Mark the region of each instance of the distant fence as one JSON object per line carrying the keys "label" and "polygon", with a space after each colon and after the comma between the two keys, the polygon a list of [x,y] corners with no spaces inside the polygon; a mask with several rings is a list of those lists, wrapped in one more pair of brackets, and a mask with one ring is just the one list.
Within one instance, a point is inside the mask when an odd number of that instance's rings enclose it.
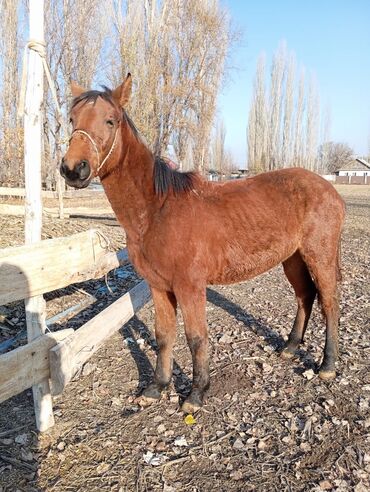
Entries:
{"label": "distant fence", "polygon": [[[72,207],[63,207],[63,218],[68,218],[72,216],[77,217],[97,217],[112,216],[113,211],[109,205],[105,206],[97,207],[82,206]],[[82,190],[67,190],[63,192],[63,199],[82,199],[87,198],[93,203],[95,198],[102,198],[106,196],[102,189],[90,189]],[[25,208],[23,204],[19,204],[9,203],[5,200],[0,205],[0,215],[15,216],[25,216]],[[25,199],[25,188],[0,187],[0,197],[15,198]],[[61,217],[61,212],[59,207],[43,207],[43,214],[46,216],[57,217]],[[58,192],[42,190],[41,194],[43,199],[49,199],[58,198]]]}
{"label": "distant fence", "polygon": [[[78,329],[66,329],[41,335],[27,344],[0,356],[0,403],[45,380],[50,380],[51,394],[60,394],[65,386],[107,338],[120,329],[150,298],[149,288],[145,280],[141,282]],[[62,288],[74,283],[101,277],[113,269],[129,262],[126,249],[115,252],[109,251],[107,239],[98,231],[90,230],[72,236],[41,241],[33,244],[0,250],[0,305],[6,304]],[[53,422],[37,410],[37,406],[35,401],[36,424],[39,430],[46,430]]]}
{"label": "distant fence", "polygon": [[[67,190],[63,192],[63,198],[90,198],[104,196],[104,192],[105,191],[91,188],[83,190]],[[24,198],[26,193],[25,188],[4,187],[0,187],[0,197],[17,197]],[[42,190],[42,198],[58,198],[58,194],[56,191],[52,191]]]}
{"label": "distant fence", "polygon": [[335,181],[336,184],[351,184],[356,185],[370,185],[370,176],[336,176]]}
{"label": "distant fence", "polygon": [[[63,209],[64,218],[68,218],[72,216],[77,217],[97,217],[112,216],[114,213],[111,207],[89,207],[80,206],[71,208],[69,207]],[[0,215],[12,216],[16,216],[25,217],[25,209],[24,205],[20,205],[4,203],[0,203]],[[43,215],[51,217],[59,217],[59,212],[58,208],[43,207]]]}

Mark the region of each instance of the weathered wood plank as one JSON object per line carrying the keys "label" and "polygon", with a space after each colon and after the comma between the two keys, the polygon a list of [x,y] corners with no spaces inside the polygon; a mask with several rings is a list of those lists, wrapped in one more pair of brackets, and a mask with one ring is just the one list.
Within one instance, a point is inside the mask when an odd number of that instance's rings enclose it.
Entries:
{"label": "weathered wood plank", "polygon": [[[101,207],[97,208],[80,206],[81,207],[68,207],[64,208],[64,216],[71,217],[71,216],[88,217],[97,217],[114,215],[113,210],[109,207]],[[50,208],[44,207],[44,214],[55,217],[59,217],[59,213],[58,209],[54,208]]]}
{"label": "weathered wood plank", "polygon": [[[62,193],[63,198],[69,199],[78,198],[89,198],[104,197],[104,190],[99,190],[87,189],[85,190],[67,190]],[[0,197],[2,196],[19,197],[24,198],[26,193],[24,188],[0,187]],[[50,199],[59,197],[57,191],[41,190],[42,197]]]}
{"label": "weathered wood plank", "polygon": [[86,188],[88,189],[78,190],[68,190],[64,191],[63,196],[63,198],[90,198],[105,197],[105,192],[101,189],[92,189]]}
{"label": "weathered wood plank", "polygon": [[49,353],[50,349],[64,339],[73,333],[74,329],[68,329],[40,336],[31,342],[12,351],[0,356],[0,403],[18,394],[36,384],[46,379],[50,378]]}
{"label": "weathered wood plank", "polygon": [[24,216],[25,209],[23,205],[7,204],[0,204],[0,215],[17,216]]}
{"label": "weathered wood plank", "polygon": [[147,283],[142,281],[132,289],[77,330],[72,335],[50,350],[50,369],[53,395],[61,393],[66,385],[85,363],[96,351],[103,343],[108,338],[117,331],[143,306],[149,301],[151,294]]}
{"label": "weathered wood plank", "polygon": [[21,197],[25,197],[25,188],[18,188],[4,187],[0,187],[0,196],[4,196]]}
{"label": "weathered wood plank", "polygon": [[[101,207],[97,208],[89,207],[66,207],[63,211],[63,217],[67,218],[71,216],[93,217],[98,216],[109,216],[114,214],[113,210],[109,207]],[[23,216],[25,212],[25,208],[24,205],[14,204],[0,204],[0,215],[19,216]],[[42,212],[46,215],[53,217],[59,217],[60,212],[58,208],[52,208],[44,207]]]}
{"label": "weathered wood plank", "polygon": [[100,277],[112,269],[127,262],[128,260],[126,249],[118,252],[109,252],[107,240],[98,231],[90,230],[66,237],[40,241],[31,245],[9,248],[0,250],[0,305],[65,287],[70,284]]}

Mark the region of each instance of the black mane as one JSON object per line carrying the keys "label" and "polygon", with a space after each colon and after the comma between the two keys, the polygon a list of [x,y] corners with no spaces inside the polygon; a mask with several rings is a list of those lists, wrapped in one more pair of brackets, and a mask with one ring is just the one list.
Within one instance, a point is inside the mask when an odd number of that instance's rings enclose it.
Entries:
{"label": "black mane", "polygon": [[[175,194],[182,192],[188,192],[192,190],[196,174],[195,172],[180,172],[171,168],[163,157],[154,157],[154,166],[153,181],[156,194],[162,196],[172,190]],[[104,91],[92,90],[85,92],[73,99],[72,104],[72,109],[81,102],[85,103],[92,102],[94,105],[99,97],[113,106],[115,106],[115,104],[111,90],[105,86],[102,86]],[[137,139],[141,140],[139,132],[130,118],[124,109],[122,109],[122,117],[127,123]]]}
{"label": "black mane", "polygon": [[172,190],[176,194],[182,192],[187,192],[192,190],[194,184],[194,180],[196,176],[196,172],[181,172],[171,169],[170,167],[164,159],[156,156],[154,164],[154,185],[156,194],[163,195]]}

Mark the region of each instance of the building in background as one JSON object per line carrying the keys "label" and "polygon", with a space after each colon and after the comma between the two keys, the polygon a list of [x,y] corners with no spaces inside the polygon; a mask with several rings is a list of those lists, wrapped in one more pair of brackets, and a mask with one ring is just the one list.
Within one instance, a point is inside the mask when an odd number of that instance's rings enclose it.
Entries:
{"label": "building in background", "polygon": [[346,165],[341,168],[335,173],[336,177],[336,183],[349,184],[370,184],[370,164],[365,159],[357,158]]}

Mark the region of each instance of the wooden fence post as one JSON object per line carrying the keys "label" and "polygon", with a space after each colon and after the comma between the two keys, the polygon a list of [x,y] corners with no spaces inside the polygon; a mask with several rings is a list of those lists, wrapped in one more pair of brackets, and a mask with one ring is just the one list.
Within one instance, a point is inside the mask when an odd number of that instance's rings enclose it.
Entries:
{"label": "wooden fence post", "polygon": [[[25,240],[26,244],[41,240],[42,214],[41,186],[42,138],[42,113],[43,91],[43,64],[40,55],[34,50],[29,50],[28,65],[28,74],[25,109],[24,128],[25,187],[26,191],[25,204]],[[37,428],[42,432],[54,424],[49,379],[45,380],[33,386],[34,404]],[[27,332],[29,342],[44,334],[46,328],[45,317],[45,301],[42,295],[25,299]],[[44,0],[30,0],[29,7],[29,39],[44,43]]]}

